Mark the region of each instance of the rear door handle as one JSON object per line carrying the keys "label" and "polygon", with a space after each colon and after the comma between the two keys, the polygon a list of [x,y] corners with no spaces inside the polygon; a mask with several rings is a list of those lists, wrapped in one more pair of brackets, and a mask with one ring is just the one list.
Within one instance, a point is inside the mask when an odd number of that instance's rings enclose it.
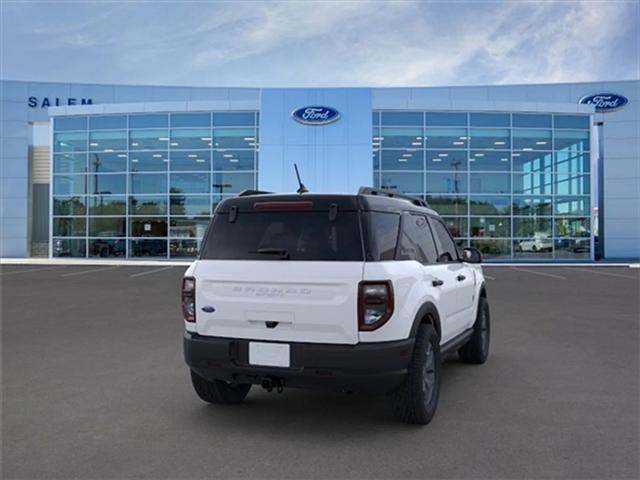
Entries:
{"label": "rear door handle", "polygon": [[437,287],[443,285],[444,283],[443,281],[439,279],[436,279],[432,281],[432,285],[435,287]]}
{"label": "rear door handle", "polygon": [[459,282],[460,280],[460,282],[465,280],[467,278],[463,275],[461,274],[456,277]]}

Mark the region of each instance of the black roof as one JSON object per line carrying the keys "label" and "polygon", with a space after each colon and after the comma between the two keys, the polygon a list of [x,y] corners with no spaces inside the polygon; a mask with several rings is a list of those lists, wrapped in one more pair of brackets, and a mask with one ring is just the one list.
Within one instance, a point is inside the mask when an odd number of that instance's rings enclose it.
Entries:
{"label": "black roof", "polygon": [[236,197],[227,198],[218,204],[215,213],[228,213],[233,207],[238,211],[254,211],[256,204],[271,202],[313,202],[309,209],[313,211],[328,211],[332,203],[336,205],[339,211],[376,211],[397,212],[411,211],[438,215],[435,211],[431,209],[426,201],[397,192],[389,190],[379,190],[368,187],[361,187],[357,194],[307,193],[300,194],[296,193],[275,193],[252,190],[243,191]]}

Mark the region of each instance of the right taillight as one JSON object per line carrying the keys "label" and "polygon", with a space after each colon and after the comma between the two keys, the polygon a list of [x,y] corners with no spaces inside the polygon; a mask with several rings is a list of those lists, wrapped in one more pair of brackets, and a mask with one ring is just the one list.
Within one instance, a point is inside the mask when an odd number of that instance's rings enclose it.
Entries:
{"label": "right taillight", "polygon": [[359,283],[358,303],[359,331],[369,331],[377,329],[389,320],[393,312],[394,308],[393,288],[391,281],[363,281]]}
{"label": "right taillight", "polygon": [[195,296],[196,280],[192,276],[183,278],[181,299],[182,311],[184,320],[188,322],[195,322]]}

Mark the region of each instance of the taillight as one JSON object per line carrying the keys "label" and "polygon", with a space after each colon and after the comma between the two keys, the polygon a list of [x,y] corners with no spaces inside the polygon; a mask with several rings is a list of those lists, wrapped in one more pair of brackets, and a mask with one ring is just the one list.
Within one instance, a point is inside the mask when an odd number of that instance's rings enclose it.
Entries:
{"label": "taillight", "polygon": [[359,331],[369,331],[377,329],[389,320],[394,310],[394,306],[393,287],[391,281],[363,281],[359,283],[358,303]]}
{"label": "taillight", "polygon": [[195,322],[195,294],[196,282],[195,278],[191,277],[183,277],[182,290],[181,301],[183,317],[185,321],[190,322]]}

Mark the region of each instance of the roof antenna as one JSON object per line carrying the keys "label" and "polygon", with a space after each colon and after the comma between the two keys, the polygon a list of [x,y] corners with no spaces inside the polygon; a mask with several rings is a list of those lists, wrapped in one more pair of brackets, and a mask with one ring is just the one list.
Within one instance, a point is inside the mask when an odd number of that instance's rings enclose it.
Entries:
{"label": "roof antenna", "polygon": [[296,192],[299,194],[308,193],[308,189],[305,186],[301,181],[297,165],[298,164],[294,163],[294,166],[299,186],[298,190]]}

